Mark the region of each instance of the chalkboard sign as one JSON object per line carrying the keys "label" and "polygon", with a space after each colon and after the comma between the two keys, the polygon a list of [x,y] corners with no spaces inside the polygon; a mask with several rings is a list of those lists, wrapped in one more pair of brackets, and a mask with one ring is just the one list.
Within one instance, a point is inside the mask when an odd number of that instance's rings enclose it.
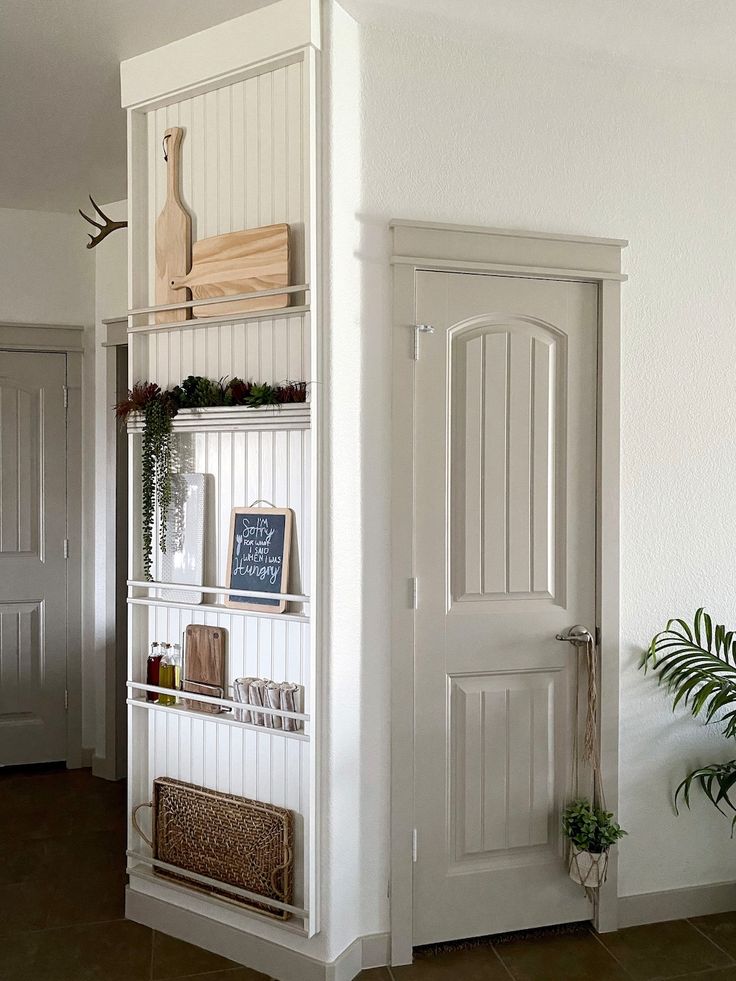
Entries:
{"label": "chalkboard sign", "polygon": [[[234,589],[279,593],[288,592],[288,572],[293,512],[289,509],[251,507],[232,509],[228,554],[227,584]],[[264,610],[275,613],[284,612],[287,602],[277,598],[253,598],[228,595],[225,600],[227,606],[249,610]]]}

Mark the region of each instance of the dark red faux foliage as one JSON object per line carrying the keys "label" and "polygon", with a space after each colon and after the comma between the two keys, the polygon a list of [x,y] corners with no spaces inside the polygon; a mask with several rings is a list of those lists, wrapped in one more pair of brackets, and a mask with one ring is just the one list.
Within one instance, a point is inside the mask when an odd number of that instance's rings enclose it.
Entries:
{"label": "dark red faux foliage", "polygon": [[115,407],[115,413],[117,418],[124,420],[133,412],[138,411],[145,411],[146,407],[154,400],[161,396],[161,391],[160,386],[155,383],[141,382],[137,382],[128,393],[127,398],[120,401]]}
{"label": "dark red faux foliage", "polygon": [[288,403],[302,403],[306,402],[307,388],[307,382],[288,382],[283,385],[276,387],[276,396],[279,403],[287,404]]}

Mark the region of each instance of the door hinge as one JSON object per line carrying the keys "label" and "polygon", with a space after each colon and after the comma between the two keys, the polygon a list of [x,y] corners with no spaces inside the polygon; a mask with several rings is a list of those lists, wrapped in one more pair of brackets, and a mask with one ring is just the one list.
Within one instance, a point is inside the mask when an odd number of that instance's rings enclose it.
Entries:
{"label": "door hinge", "polygon": [[69,560],[69,539],[65,538],[63,541],[63,556],[65,560]]}
{"label": "door hinge", "polygon": [[413,325],[414,334],[413,358],[416,362],[419,358],[419,337],[420,333],[432,334],[435,332],[435,328],[431,325],[422,323]]}
{"label": "door hinge", "polygon": [[410,610],[418,610],[418,581],[416,577],[409,579]]}
{"label": "door hinge", "polygon": [[65,690],[64,697],[64,707],[67,712],[69,708],[69,694],[68,690]]}
{"label": "door hinge", "polygon": [[415,863],[417,862],[418,852],[418,838],[417,829],[415,828],[412,832],[412,862]]}
{"label": "door hinge", "polygon": [[62,385],[63,393],[63,407],[67,410],[69,403],[69,389],[67,385]]}

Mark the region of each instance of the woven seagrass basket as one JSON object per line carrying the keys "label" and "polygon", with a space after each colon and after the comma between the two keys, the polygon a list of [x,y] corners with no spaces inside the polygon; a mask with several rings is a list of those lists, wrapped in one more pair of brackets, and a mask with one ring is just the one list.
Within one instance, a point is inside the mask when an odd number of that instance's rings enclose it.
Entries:
{"label": "woven seagrass basket", "polygon": [[[133,810],[133,824],[152,849],[154,859],[287,904],[293,903],[293,813],[286,809],[163,777],[153,781],[153,801],[139,805]],[[154,866],[155,874],[277,919],[287,920],[292,914],[250,900]],[[152,807],[152,840],[147,837],[138,824],[137,813],[143,807]]]}

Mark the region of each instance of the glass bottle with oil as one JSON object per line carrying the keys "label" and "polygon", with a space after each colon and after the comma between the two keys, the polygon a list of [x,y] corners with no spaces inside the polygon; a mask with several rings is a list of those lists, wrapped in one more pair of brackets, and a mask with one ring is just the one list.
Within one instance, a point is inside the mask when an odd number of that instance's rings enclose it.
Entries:
{"label": "glass bottle with oil", "polygon": [[[181,656],[178,649],[170,644],[165,643],[161,645],[163,654],[160,664],[159,679],[160,687],[175,690],[179,690],[181,686]],[[175,695],[162,695],[159,696],[159,705],[174,705],[177,700]]]}
{"label": "glass bottle with oil", "polygon": [[[160,665],[162,657],[162,653],[158,641],[151,642],[151,651],[147,658],[146,673],[146,683],[149,685],[158,686],[160,682]],[[146,698],[148,702],[156,702],[159,697],[157,693],[153,692],[146,692]]]}

